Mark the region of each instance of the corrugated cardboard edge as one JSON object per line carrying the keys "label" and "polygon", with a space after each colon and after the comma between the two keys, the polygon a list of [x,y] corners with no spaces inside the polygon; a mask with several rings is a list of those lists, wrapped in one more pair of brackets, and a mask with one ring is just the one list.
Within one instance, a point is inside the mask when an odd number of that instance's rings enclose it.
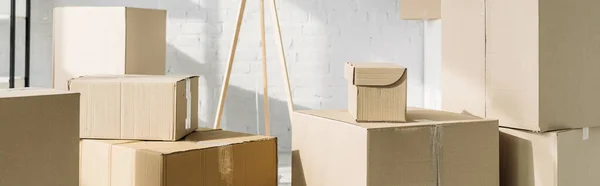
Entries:
{"label": "corrugated cardboard edge", "polygon": [[165,155],[168,155],[180,153],[184,153],[197,150],[207,150],[217,148],[221,148],[227,146],[232,146],[257,142],[269,141],[274,140],[276,143],[277,139],[276,137],[264,136],[249,136],[245,137],[237,137],[240,138],[252,138],[263,137],[260,139],[255,139],[242,142],[228,143],[220,143],[222,144],[221,146],[205,147],[197,146],[199,147],[191,149],[176,151],[168,153],[156,152],[157,151],[147,150],[158,153]]}
{"label": "corrugated cardboard edge", "polygon": [[[440,121],[428,121],[420,122],[419,125],[402,126],[407,123],[385,122],[369,122],[367,123],[375,124],[379,123],[384,124],[393,124],[393,126],[388,126],[376,128],[368,128],[368,130],[387,130],[385,129],[404,127],[404,128],[419,127],[441,126],[444,125],[462,123],[476,123],[488,121],[499,121],[496,119],[492,119],[483,118],[479,119],[466,119],[462,120]],[[295,111],[296,113],[324,119],[332,120],[344,123],[362,128],[366,128],[365,127],[344,121],[342,120],[320,116],[309,113],[302,112],[302,110],[297,110],[299,111]],[[363,122],[361,123],[365,123],[367,122]]]}
{"label": "corrugated cardboard edge", "polygon": [[345,70],[344,77],[352,84],[358,86],[388,86],[394,84],[402,79],[407,73],[407,68],[396,64],[390,63],[368,63],[373,65],[368,68],[376,69],[379,64],[382,70],[383,69],[396,71],[396,73],[388,73],[394,76],[385,77],[387,78],[384,82],[378,81],[360,80],[359,79],[357,83],[357,69],[356,64],[360,64],[356,62],[347,62],[345,66]]}

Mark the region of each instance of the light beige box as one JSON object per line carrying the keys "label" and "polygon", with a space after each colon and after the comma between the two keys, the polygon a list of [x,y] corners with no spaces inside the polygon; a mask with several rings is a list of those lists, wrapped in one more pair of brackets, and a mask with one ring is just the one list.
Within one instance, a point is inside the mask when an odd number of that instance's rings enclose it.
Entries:
{"label": "light beige box", "polygon": [[564,130],[541,133],[504,128],[500,128],[500,140],[501,184],[509,186],[591,186],[600,185],[600,179],[597,178],[600,171],[600,138],[600,128],[590,128],[570,130]]}
{"label": "light beige box", "polygon": [[600,13],[597,9],[600,5],[600,1],[532,1],[510,0],[488,0],[486,4],[487,8],[487,62],[486,66],[487,98],[486,108],[487,117],[500,119],[500,125],[508,127],[537,131],[550,131],[560,129],[592,127],[600,126],[600,114],[597,114],[597,108],[600,103],[600,90],[596,85],[600,75],[598,35],[600,31],[600,23],[595,18],[600,17]]}
{"label": "light beige box", "polygon": [[105,139],[155,140],[175,141],[194,131],[198,125],[198,76],[170,76],[136,75],[116,75],[112,76],[86,76],[69,80],[69,90],[81,93],[81,121],[80,138]]}
{"label": "light beige box", "polygon": [[486,107],[485,103],[486,95],[486,84],[485,80],[486,76],[485,72],[486,68],[486,42],[485,27],[486,23],[485,12],[485,0],[442,0],[441,39],[441,108],[447,111],[472,114],[481,117],[486,117]]}
{"label": "light beige box", "polygon": [[348,88],[348,110],[357,121],[378,122],[378,121],[387,122],[405,122],[406,106],[407,100],[407,72],[405,67],[390,63],[358,63],[350,62],[345,65],[345,78],[349,81]]}
{"label": "light beige box", "polygon": [[292,150],[293,174],[292,181],[294,186],[331,185],[373,186],[453,185],[499,186],[499,176],[498,120],[480,119],[476,117],[446,112],[421,109],[409,109],[407,113],[409,123],[357,123],[347,111],[331,110],[296,111],[292,118]]}
{"label": "light beige box", "polygon": [[53,46],[53,60],[54,66],[53,87],[66,90],[68,79],[84,75],[111,74],[119,75],[126,74],[137,74],[164,75],[166,71],[166,10],[158,10],[118,7],[58,7],[54,9]]}
{"label": "light beige box", "polygon": [[77,161],[79,149],[78,141],[79,121],[79,94],[65,91],[45,89],[0,89],[0,186],[32,186],[36,185],[53,186],[77,186],[79,165]]}
{"label": "light beige box", "polygon": [[81,140],[81,186],[105,186],[109,185],[130,186],[216,186],[220,185],[237,186],[277,186],[277,140],[273,137],[260,136],[217,130],[206,130],[192,133],[182,141],[174,142],[153,142],[131,141],[101,140]]}
{"label": "light beige box", "polygon": [[400,3],[400,10],[401,18],[407,20],[420,20],[441,19],[441,0],[401,0]]}

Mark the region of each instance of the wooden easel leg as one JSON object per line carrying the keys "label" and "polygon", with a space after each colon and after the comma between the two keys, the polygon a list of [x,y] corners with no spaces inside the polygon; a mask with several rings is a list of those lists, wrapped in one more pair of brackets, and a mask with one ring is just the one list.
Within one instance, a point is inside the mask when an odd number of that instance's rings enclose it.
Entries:
{"label": "wooden easel leg", "polygon": [[291,119],[294,108],[290,86],[289,77],[287,68],[287,64],[283,44],[281,33],[281,31],[278,14],[276,3],[276,0],[272,0],[272,13],[273,20],[275,24],[275,28],[278,46],[280,50],[280,59],[282,63],[282,72],[283,76],[288,99],[288,108],[290,119]]}
{"label": "wooden easel leg", "polygon": [[224,105],[227,94],[232,67],[236,52],[239,36],[240,31],[243,18],[246,4],[246,0],[241,0],[239,11],[237,19],[237,24],[235,29],[234,36],[226,69],[226,73],[222,87],[222,89],[218,106],[217,114],[215,119],[214,128],[218,130],[221,126],[221,123]]}
{"label": "wooden easel leg", "polygon": [[269,107],[268,85],[267,70],[267,61],[266,46],[265,25],[265,5],[264,0],[260,0],[260,11],[261,31],[262,57],[263,79],[263,85],[264,97],[263,95],[264,103],[264,109],[265,131],[265,135],[269,136],[270,134],[270,128]]}

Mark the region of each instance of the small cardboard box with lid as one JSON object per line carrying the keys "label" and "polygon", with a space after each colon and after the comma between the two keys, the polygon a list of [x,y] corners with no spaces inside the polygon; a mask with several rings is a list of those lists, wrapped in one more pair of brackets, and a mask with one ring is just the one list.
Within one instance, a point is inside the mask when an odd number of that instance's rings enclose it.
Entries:
{"label": "small cardboard box with lid", "polygon": [[406,68],[392,63],[362,63],[348,62],[345,67],[345,78],[349,81],[348,90],[348,109],[356,121],[363,122],[406,122],[406,109],[407,75]]}

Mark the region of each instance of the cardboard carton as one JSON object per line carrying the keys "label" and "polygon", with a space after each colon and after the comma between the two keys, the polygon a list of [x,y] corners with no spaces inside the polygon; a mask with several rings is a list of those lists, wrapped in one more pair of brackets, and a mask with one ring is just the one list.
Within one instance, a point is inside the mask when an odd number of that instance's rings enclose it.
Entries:
{"label": "cardboard carton", "polygon": [[600,115],[596,111],[600,101],[597,97],[600,93],[600,89],[595,86],[600,75],[600,67],[597,62],[600,58],[597,36],[600,31],[600,22],[594,20],[600,13],[597,9],[600,5],[600,1],[532,1],[510,0],[488,0],[486,4],[487,8],[487,57],[486,64],[487,100],[486,107],[487,117],[498,118],[501,126],[537,131],[549,131],[573,128],[593,127],[600,126]]}
{"label": "cardboard carton", "polygon": [[400,3],[400,10],[401,18],[407,20],[418,20],[441,19],[441,0],[401,0]]}
{"label": "cardboard carton", "polygon": [[389,63],[354,63],[350,62],[345,65],[345,78],[349,81],[348,90],[348,110],[357,121],[378,122],[376,121],[391,122],[406,122],[405,118],[407,98],[407,73],[405,68],[401,66]]}
{"label": "cardboard carton", "polygon": [[81,185],[88,186],[105,186],[109,185],[132,186],[215,186],[219,185],[238,186],[277,186],[277,145],[276,138],[216,130],[206,130],[192,133],[182,141],[176,142],[152,142],[130,141],[100,140],[81,140]]}
{"label": "cardboard carton", "polygon": [[54,66],[53,87],[66,90],[68,79],[84,75],[109,74],[121,75],[126,74],[137,74],[164,75],[166,71],[166,11],[158,10],[118,7],[59,7],[54,9],[53,24],[53,60]]}
{"label": "cardboard carton", "polygon": [[514,186],[591,186],[600,185],[600,181],[597,176],[600,171],[600,137],[600,128],[590,128],[570,130],[565,130],[541,133],[505,128],[500,128],[500,149],[501,185]]}
{"label": "cardboard carton", "polygon": [[119,76],[87,76],[69,80],[69,90],[81,93],[81,121],[80,138],[107,139],[159,140],[174,141],[194,131],[198,125],[198,76],[162,76],[140,75],[123,75]]}
{"label": "cardboard carton", "polygon": [[79,94],[65,91],[44,89],[0,89],[0,186],[18,186],[22,185],[32,186],[36,185],[53,186],[78,186],[78,168],[77,160],[79,148],[78,142],[79,120]]}
{"label": "cardboard carton", "polygon": [[486,76],[485,72],[486,68],[485,60],[486,56],[485,4],[485,0],[442,0],[441,40],[441,108],[447,111],[461,113],[466,113],[481,117],[486,117],[486,108],[485,101],[486,97],[485,88],[486,84],[485,80]]}
{"label": "cardboard carton", "polygon": [[320,110],[298,111],[294,113],[292,127],[292,150],[293,174],[292,181],[294,186],[317,185],[388,186],[437,185],[459,185],[498,186],[499,180],[498,120],[480,119],[476,117],[446,112],[420,109],[409,109],[407,113],[408,123],[357,123],[347,111],[331,110]]}

